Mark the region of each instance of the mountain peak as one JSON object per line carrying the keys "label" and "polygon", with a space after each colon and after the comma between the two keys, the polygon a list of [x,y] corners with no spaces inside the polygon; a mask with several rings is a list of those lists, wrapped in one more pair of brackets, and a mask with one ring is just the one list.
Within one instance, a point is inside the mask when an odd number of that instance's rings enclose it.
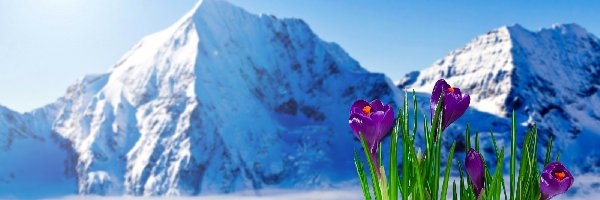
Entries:
{"label": "mountain peak", "polygon": [[502,26],[497,29],[501,29],[509,31],[508,32],[512,34],[521,33],[533,33],[548,32],[548,31],[552,32],[556,32],[564,34],[568,34],[572,33],[577,34],[587,35],[588,33],[586,29],[578,24],[574,23],[557,23],[553,24],[548,28],[542,28],[537,31],[532,31],[524,27],[520,24],[516,23],[511,25]]}
{"label": "mountain peak", "polygon": [[522,24],[515,23],[515,24],[503,26],[498,29],[505,29],[510,32],[529,32],[529,30],[528,30],[521,25]]}
{"label": "mountain peak", "polygon": [[575,23],[568,23],[564,24],[554,24],[552,25],[550,30],[556,31],[560,31],[560,33],[565,34],[585,35],[587,35],[589,34],[586,29],[579,25]]}
{"label": "mountain peak", "polygon": [[596,38],[591,34],[584,28],[577,24],[573,23],[568,23],[566,24],[554,24],[549,28],[542,28],[536,31],[529,30],[518,24],[511,25],[502,27],[500,29],[504,30],[510,35],[512,42],[517,43],[524,42],[526,43],[531,40],[536,40],[540,38],[552,38],[561,40],[565,39],[574,38],[572,39],[583,38],[585,39],[590,38]]}
{"label": "mountain peak", "polygon": [[[600,41],[582,27],[576,24],[558,24],[536,31],[530,31],[518,24],[504,26],[477,37],[462,48],[451,52],[444,58],[434,63],[431,67],[409,75],[402,82],[411,84],[401,86],[412,88],[418,91],[428,92],[435,80],[440,79],[445,79],[454,86],[472,95],[472,107],[482,111],[501,116],[508,116],[512,110],[519,110],[535,121],[545,125],[546,130],[556,133],[571,133],[576,134],[581,130],[580,121],[593,122],[600,118],[598,113],[579,114],[569,113],[569,109],[576,106],[579,113],[585,110],[586,104],[582,101],[593,101],[600,85],[596,77],[600,76]],[[415,74],[419,74],[417,78],[412,78]]]}
{"label": "mountain peak", "polygon": [[241,14],[242,13],[250,15],[250,14],[242,8],[234,5],[224,0],[199,0],[195,6],[189,11],[195,15],[203,15],[207,16],[209,15],[213,15],[213,17],[220,17],[220,15],[230,14],[235,13]]}

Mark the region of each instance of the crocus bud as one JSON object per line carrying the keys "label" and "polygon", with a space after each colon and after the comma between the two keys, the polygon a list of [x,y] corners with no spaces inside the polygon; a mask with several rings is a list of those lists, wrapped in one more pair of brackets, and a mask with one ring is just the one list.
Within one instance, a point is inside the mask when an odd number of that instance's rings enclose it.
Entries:
{"label": "crocus bud", "polygon": [[571,174],[562,163],[558,162],[552,162],[547,165],[542,172],[540,179],[540,194],[541,192],[540,200],[547,200],[553,198],[553,197],[566,192],[574,182],[574,178]]}
{"label": "crocus bud", "polygon": [[444,79],[439,79],[436,83],[433,89],[430,104],[431,119],[433,122],[436,107],[437,107],[440,95],[443,93],[441,110],[443,110],[443,116],[436,123],[432,128],[432,132],[434,133],[434,141],[437,137],[437,133],[436,133],[439,121],[441,121],[441,127],[443,132],[446,128],[464,114],[468,108],[470,103],[470,96],[467,94],[462,94],[460,89],[451,87]]}
{"label": "crocus bud", "polygon": [[466,171],[468,175],[469,176],[475,192],[475,193],[478,198],[484,186],[484,166],[483,161],[480,154],[475,151],[475,150],[471,148],[468,152],[465,159],[465,163]]}

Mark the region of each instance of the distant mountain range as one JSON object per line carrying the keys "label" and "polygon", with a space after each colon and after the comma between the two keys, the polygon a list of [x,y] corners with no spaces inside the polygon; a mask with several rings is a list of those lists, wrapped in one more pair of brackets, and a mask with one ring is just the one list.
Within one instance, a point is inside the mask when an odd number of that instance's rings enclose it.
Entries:
{"label": "distant mountain range", "polygon": [[[508,135],[510,113],[514,108],[522,131],[536,121],[545,141],[552,134],[562,153],[561,158],[577,164],[577,172],[600,172],[600,154],[585,145],[600,145],[597,133],[600,129],[599,93],[600,53],[599,40],[575,24],[559,25],[533,33],[517,25],[499,28],[477,38],[461,49],[454,51],[428,69],[410,73],[396,85],[386,75],[367,72],[338,45],[319,39],[301,19],[281,19],[268,15],[255,15],[221,0],[204,0],[177,22],[165,30],[143,38],[114,66],[105,73],[87,76],[70,87],[62,98],[42,108],[22,114],[0,106],[0,197],[35,197],[75,194],[122,195],[192,195],[272,188],[334,188],[356,179],[352,150],[360,148],[348,126],[348,109],[354,100],[378,98],[397,107],[404,95],[402,89],[416,89],[420,110],[428,109],[430,91],[434,82],[442,78],[472,95],[472,108],[454,125],[448,128],[443,137],[450,145],[454,138],[459,144],[459,159],[465,124],[470,121],[474,128],[486,133],[492,128],[502,145]],[[483,143],[484,150],[491,152],[489,144]],[[482,134],[482,141],[490,134]]]}
{"label": "distant mountain range", "polygon": [[[536,123],[542,137],[540,143],[545,147],[552,136],[555,148],[553,153],[561,152],[562,161],[573,164],[580,172],[599,171],[600,161],[597,147],[600,143],[600,92],[600,81],[600,40],[576,24],[557,24],[550,28],[537,31],[530,31],[517,24],[498,28],[476,38],[460,49],[451,52],[445,57],[437,61],[430,67],[421,71],[411,72],[397,82],[399,87],[424,92],[430,91],[436,80],[443,79],[471,94],[472,99],[471,108],[505,119],[509,117],[513,109],[517,115],[517,122],[524,127],[531,127]],[[480,119],[473,116],[467,116],[475,126],[482,125]],[[506,126],[510,124],[496,124],[494,131],[500,126]],[[479,129],[486,132],[490,129]]]}

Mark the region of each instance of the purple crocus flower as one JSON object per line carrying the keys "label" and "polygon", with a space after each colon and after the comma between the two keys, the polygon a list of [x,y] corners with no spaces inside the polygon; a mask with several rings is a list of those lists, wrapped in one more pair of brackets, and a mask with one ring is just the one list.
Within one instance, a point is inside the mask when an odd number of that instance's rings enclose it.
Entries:
{"label": "purple crocus flower", "polygon": [[[392,126],[394,121],[394,113],[389,104],[384,106],[380,100],[374,100],[370,103],[363,100],[359,100],[354,102],[351,107],[349,121],[350,126],[356,137],[360,139],[359,132],[362,134],[369,148],[373,162],[378,167],[377,156],[378,145],[385,135],[388,133]],[[380,170],[376,170],[378,174]]]}
{"label": "purple crocus flower", "polygon": [[[446,129],[449,125],[455,121],[464,114],[468,107],[470,103],[470,96],[467,94],[462,94],[459,88],[453,88],[443,79],[439,79],[436,83],[433,89],[432,93],[430,106],[431,120],[433,120],[436,108],[438,104],[439,98],[443,90],[442,104],[441,108],[443,109],[442,123],[441,125],[442,131]],[[437,121],[435,125],[432,129],[434,134],[434,141],[436,138]]]}
{"label": "purple crocus flower", "polygon": [[468,175],[469,176],[475,192],[475,193],[478,198],[484,186],[484,166],[483,161],[480,154],[473,149],[471,148],[468,152],[465,159],[465,163],[466,171]]}
{"label": "purple crocus flower", "polygon": [[566,192],[573,183],[574,179],[570,172],[566,168],[562,163],[558,162],[552,162],[547,165],[542,172],[540,179],[540,189],[541,195],[540,200],[547,200],[553,198],[553,197]]}

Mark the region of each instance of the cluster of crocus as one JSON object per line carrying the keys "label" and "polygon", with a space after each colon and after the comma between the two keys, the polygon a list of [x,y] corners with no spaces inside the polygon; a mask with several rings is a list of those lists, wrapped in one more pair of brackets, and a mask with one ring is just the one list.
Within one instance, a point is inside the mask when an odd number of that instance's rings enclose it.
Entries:
{"label": "cluster of crocus", "polygon": [[[414,146],[417,122],[416,95],[413,90],[414,106],[414,128],[411,135],[409,129],[409,115],[406,94],[404,104],[399,110],[397,120],[390,105],[377,100],[370,101],[360,100],[353,103],[350,110],[349,124],[354,134],[361,142],[369,164],[374,195],[376,200],[398,199],[400,191],[402,199],[446,199],[450,170],[456,142],[450,148],[442,187],[439,186],[440,170],[441,135],[444,130],[464,114],[469,107],[470,99],[469,94],[462,94],[460,89],[452,87],[443,79],[437,81],[433,89],[430,103],[431,125],[424,124],[424,130],[426,147],[423,155]],[[497,163],[496,171],[492,174],[487,167],[484,159],[479,150],[478,132],[476,132],[474,149],[470,147],[470,130],[467,124],[466,139],[466,145],[465,170],[468,176],[468,185],[464,186],[462,166],[458,161],[460,173],[460,189],[457,190],[456,182],[453,183],[453,199],[457,199],[457,194],[460,193],[460,199],[470,199],[477,200],[481,199],[492,200],[500,199],[500,194],[503,190],[506,199],[537,199],[546,200],[566,192],[575,179],[562,163],[558,162],[549,163],[552,141],[548,144],[545,167],[541,173],[537,170],[537,131],[535,127],[527,131],[523,145],[520,171],[515,185],[516,172],[516,125],[515,116],[513,111],[512,124],[512,133],[510,167],[510,193],[507,194],[502,172],[504,156],[504,147],[498,150],[492,131],[490,135],[494,146]],[[391,131],[391,137],[390,144],[390,166],[389,177],[380,163],[381,155],[380,149],[381,141]],[[366,200],[372,198],[363,165],[355,151],[355,164]],[[398,138],[402,138],[402,176],[400,176],[396,166],[397,160]],[[387,176],[390,180],[388,185]]]}
{"label": "cluster of crocus", "polygon": [[[540,200],[547,200],[553,197],[566,192],[574,182],[574,178],[562,163],[557,162],[550,163],[544,168],[540,177],[539,189],[540,193]],[[484,164],[481,155],[473,149],[470,149],[465,159],[465,165],[466,171],[470,179],[477,199],[479,198],[484,187],[485,176],[484,173]]]}

